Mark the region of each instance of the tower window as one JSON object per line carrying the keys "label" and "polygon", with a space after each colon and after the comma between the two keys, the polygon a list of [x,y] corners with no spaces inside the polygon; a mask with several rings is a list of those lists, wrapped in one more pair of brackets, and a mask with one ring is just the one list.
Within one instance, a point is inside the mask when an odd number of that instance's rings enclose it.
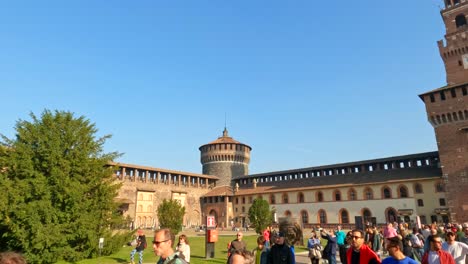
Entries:
{"label": "tower window", "polygon": [[467,24],[466,18],[464,14],[459,14],[461,15],[457,15],[455,19],[456,26],[457,28],[463,26]]}
{"label": "tower window", "polygon": [[463,64],[461,60],[458,60],[458,62],[459,66],[463,66]]}
{"label": "tower window", "polygon": [[441,100],[446,100],[445,94],[443,90],[442,92],[441,90],[440,95]]}
{"label": "tower window", "polygon": [[462,92],[463,96],[466,96],[467,94],[467,89],[465,85],[463,88],[462,86]]}
{"label": "tower window", "polygon": [[435,102],[435,98],[433,94],[430,94],[430,99],[431,103]]}
{"label": "tower window", "polygon": [[456,92],[454,88],[453,90],[452,88],[451,93],[452,98],[456,98]]}

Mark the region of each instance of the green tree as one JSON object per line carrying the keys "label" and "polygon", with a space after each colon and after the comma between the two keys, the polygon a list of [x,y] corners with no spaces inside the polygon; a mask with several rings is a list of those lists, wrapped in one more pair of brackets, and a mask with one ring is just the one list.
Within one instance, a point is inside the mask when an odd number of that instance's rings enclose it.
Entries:
{"label": "green tree", "polygon": [[182,206],[179,201],[175,200],[168,200],[164,199],[160,205],[158,206],[157,213],[158,218],[161,228],[169,228],[175,235],[182,230],[182,226],[183,218],[185,214],[185,207]]}
{"label": "green tree", "polygon": [[273,219],[272,216],[272,212],[267,201],[260,198],[253,200],[252,206],[249,209],[248,214],[250,222],[255,228],[255,230],[258,234],[262,234],[263,230],[272,223]]}
{"label": "green tree", "polygon": [[2,135],[0,151],[0,207],[0,246],[2,250],[11,250],[24,252],[29,263],[51,263],[63,259],[71,262],[81,259],[96,256],[98,252],[98,239],[103,236],[106,241],[121,240],[122,235],[113,235],[112,227],[120,225],[122,218],[117,210],[117,205],[114,201],[120,186],[113,181],[112,169],[108,165],[119,153],[103,153],[103,145],[110,136],[96,138],[97,128],[83,117],[75,118],[71,112],[45,110],[39,118],[31,112],[30,116],[32,121],[19,120],[16,124],[16,137],[12,140]]}

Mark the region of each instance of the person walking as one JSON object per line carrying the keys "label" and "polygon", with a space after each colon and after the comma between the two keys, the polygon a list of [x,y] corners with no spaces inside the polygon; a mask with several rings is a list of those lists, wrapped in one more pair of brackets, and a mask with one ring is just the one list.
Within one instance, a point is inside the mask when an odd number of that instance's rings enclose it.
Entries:
{"label": "person walking", "polygon": [[336,230],[335,233],[336,238],[339,252],[340,260],[342,264],[347,264],[346,259],[346,240],[345,242],[346,235],[344,231],[342,230],[342,226],[340,225],[338,225]]}
{"label": "person walking", "polygon": [[364,244],[364,231],[356,229],[352,230],[352,234],[351,238],[352,238],[351,246],[347,252],[347,264],[380,264],[381,262],[379,258],[375,252],[370,248]]}
{"label": "person walking", "polygon": [[174,253],[173,247],[175,236],[170,229],[165,228],[163,229],[159,229],[155,231],[153,243],[153,249],[155,254],[161,258],[157,262],[157,264],[183,264],[188,263],[184,259],[180,258],[176,251]]}
{"label": "person walking", "polygon": [[387,245],[386,245],[389,256],[382,261],[382,264],[419,264],[416,261],[404,255],[401,248],[401,243],[399,239],[395,237],[388,239]]}
{"label": "person walking", "polygon": [[311,263],[314,264],[319,264],[320,260],[322,256],[322,248],[320,240],[317,236],[316,232],[312,230],[311,235],[312,236],[308,239],[308,243],[307,246],[309,250],[309,255],[307,256],[311,259]]}
{"label": "person walking", "polygon": [[454,259],[456,264],[465,264],[466,255],[468,254],[468,245],[465,244],[461,242],[456,241],[456,232],[455,234],[452,230],[446,232],[446,240],[447,241],[442,244],[442,249],[450,253]]}
{"label": "person walking", "polygon": [[430,246],[429,251],[425,252],[422,258],[421,263],[422,264],[455,264],[454,258],[447,252],[443,250],[442,249],[442,239],[437,235],[432,235],[428,237],[428,239]]}
{"label": "person walking", "polygon": [[176,247],[176,250],[181,258],[185,259],[186,262],[190,262],[190,247],[188,239],[186,235],[183,234],[179,236],[179,241]]}
{"label": "person walking", "polygon": [[283,232],[278,232],[276,235],[274,244],[271,248],[270,253],[268,260],[268,264],[293,264],[293,257],[290,248],[285,242],[285,236]]}
{"label": "person walking", "polygon": [[259,236],[257,239],[257,246],[254,250],[253,248],[252,254],[255,261],[255,264],[268,264],[268,257],[270,250],[266,245],[266,241],[264,237],[265,236]]}
{"label": "person walking", "polygon": [[325,229],[321,229],[321,237],[327,240],[327,243],[323,251],[322,259],[323,258],[328,260],[328,264],[336,264],[336,255],[337,241],[335,236],[332,230],[331,229],[328,233]]}
{"label": "person walking", "polygon": [[228,244],[228,257],[230,257],[233,252],[237,250],[241,250],[245,251],[247,246],[245,241],[243,241],[243,233],[241,232],[237,232],[236,237],[236,239],[235,239]]}
{"label": "person walking", "polygon": [[133,249],[130,253],[130,260],[131,264],[135,264],[134,259],[135,254],[138,253],[139,255],[139,259],[138,264],[142,264],[143,262],[143,252],[147,245],[146,237],[145,236],[143,230],[139,229],[137,232],[137,237],[135,241],[136,242],[135,249]]}

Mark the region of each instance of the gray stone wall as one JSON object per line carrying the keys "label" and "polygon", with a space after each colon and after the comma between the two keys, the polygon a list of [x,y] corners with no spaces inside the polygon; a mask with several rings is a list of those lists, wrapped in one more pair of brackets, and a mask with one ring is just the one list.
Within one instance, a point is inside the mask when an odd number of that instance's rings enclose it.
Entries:
{"label": "gray stone wall", "polygon": [[219,186],[231,185],[231,181],[233,177],[239,176],[243,176],[248,174],[248,165],[243,163],[217,162],[211,162],[203,165],[203,174],[214,175],[218,176],[221,179],[217,181],[216,185]]}

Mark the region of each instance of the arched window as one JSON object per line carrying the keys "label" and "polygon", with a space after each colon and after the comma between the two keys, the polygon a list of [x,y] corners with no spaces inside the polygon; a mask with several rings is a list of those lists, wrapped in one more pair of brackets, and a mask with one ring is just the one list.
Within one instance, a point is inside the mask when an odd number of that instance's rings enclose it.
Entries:
{"label": "arched window", "polygon": [[371,222],[371,219],[372,215],[370,210],[366,208],[365,207],[362,211],[362,214],[364,222]]}
{"label": "arched window", "polygon": [[138,200],[142,201],[140,200],[143,200],[143,194],[139,194],[138,199]]}
{"label": "arched window", "polygon": [[368,188],[365,188],[364,192],[364,196],[366,200],[372,200],[373,198],[373,192],[371,188],[367,187]]}
{"label": "arched window", "polygon": [[340,216],[340,221],[341,219],[340,223],[343,224],[348,224],[349,222],[349,217],[348,213],[346,209],[341,209]]}
{"label": "arched window", "polygon": [[414,192],[420,194],[418,193],[423,193],[423,189],[421,184],[417,183],[415,184],[414,185]]}
{"label": "arched window", "polygon": [[394,222],[398,220],[397,213],[395,209],[390,207],[385,210],[386,212],[386,222]]}
{"label": "arched window", "polygon": [[382,195],[384,199],[388,199],[391,198],[391,192],[390,188],[386,187],[385,186],[382,190],[383,195]]}
{"label": "arched window", "polygon": [[322,208],[321,211],[320,209],[318,213],[319,219],[319,223],[322,224],[326,224],[327,222],[327,218],[326,213]]}
{"label": "arched window", "polygon": [[138,211],[136,212],[143,212],[143,205],[138,205]]}
{"label": "arched window", "polygon": [[304,195],[301,191],[298,195],[298,203],[304,203]]}
{"label": "arched window", "polygon": [[323,193],[319,191],[318,193],[317,191],[317,200],[318,202],[322,202],[323,200]]}
{"label": "arched window", "polygon": [[457,15],[455,19],[456,25],[457,28],[463,26],[467,24],[466,18],[464,14],[459,14],[461,15]]}
{"label": "arched window", "polygon": [[245,207],[243,205],[242,207],[242,211],[244,214],[245,211]]}
{"label": "arched window", "polygon": [[284,204],[288,204],[288,194],[286,193],[285,192],[282,196],[282,200]]}
{"label": "arched window", "polygon": [[408,191],[406,187],[402,185],[402,186],[399,187],[399,197],[402,198],[408,198]]}
{"label": "arched window", "polygon": [[270,204],[275,204],[275,196],[276,195],[272,194],[270,196]]}
{"label": "arched window", "polygon": [[339,190],[335,190],[334,195],[335,202],[336,201],[341,201],[341,192]]}
{"label": "arched window", "polygon": [[352,188],[351,188],[348,193],[349,199],[349,200],[353,201],[358,199],[357,198],[356,191]]}
{"label": "arched window", "polygon": [[302,210],[301,213],[301,217],[303,225],[304,224],[308,224],[308,212],[306,210]]}
{"label": "arched window", "polygon": [[152,205],[148,205],[147,208],[147,212],[152,212]]}
{"label": "arched window", "polygon": [[292,213],[288,210],[286,210],[284,214],[286,217],[291,217],[292,215]]}

